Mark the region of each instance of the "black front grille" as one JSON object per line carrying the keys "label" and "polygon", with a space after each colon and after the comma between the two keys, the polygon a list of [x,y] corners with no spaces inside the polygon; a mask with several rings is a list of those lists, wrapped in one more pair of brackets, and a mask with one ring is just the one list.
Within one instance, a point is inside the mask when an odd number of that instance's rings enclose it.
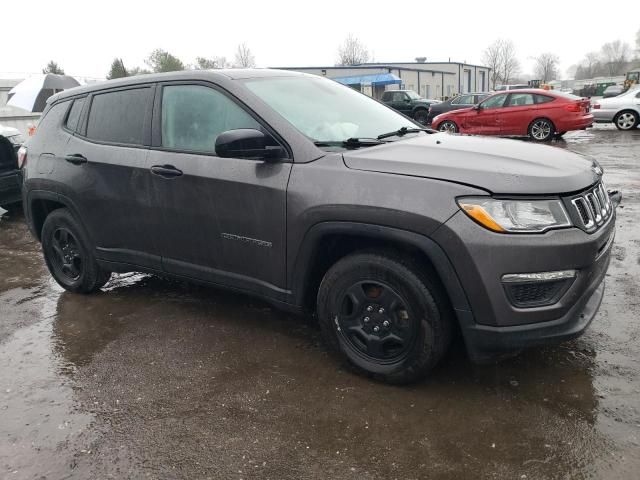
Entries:
{"label": "black front grille", "polygon": [[507,295],[509,299],[514,306],[523,308],[550,305],[558,301],[564,293],[571,283],[572,279],[561,279],[557,280],[525,283],[507,283],[503,284]]}
{"label": "black front grille", "polygon": [[596,186],[570,199],[570,205],[574,208],[578,218],[582,222],[578,226],[589,232],[595,231],[605,224],[613,212],[613,205],[602,183],[598,183]]}

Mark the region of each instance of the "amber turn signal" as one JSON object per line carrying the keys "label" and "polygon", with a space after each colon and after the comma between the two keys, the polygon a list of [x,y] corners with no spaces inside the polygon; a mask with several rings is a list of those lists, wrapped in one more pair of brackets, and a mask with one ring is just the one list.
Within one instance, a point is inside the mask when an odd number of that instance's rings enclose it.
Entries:
{"label": "amber turn signal", "polygon": [[481,225],[490,230],[497,232],[504,233],[505,229],[500,226],[487,212],[484,208],[478,205],[471,204],[459,203],[465,213],[474,220]]}

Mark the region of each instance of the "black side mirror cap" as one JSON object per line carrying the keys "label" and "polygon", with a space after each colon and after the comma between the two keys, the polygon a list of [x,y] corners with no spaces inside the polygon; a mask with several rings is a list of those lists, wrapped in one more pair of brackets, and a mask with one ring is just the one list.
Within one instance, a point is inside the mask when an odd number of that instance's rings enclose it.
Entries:
{"label": "black side mirror cap", "polygon": [[215,147],[215,151],[218,156],[224,158],[240,158],[253,159],[276,160],[286,157],[286,152],[273,138],[259,130],[255,129],[236,129],[223,132],[216,138]]}

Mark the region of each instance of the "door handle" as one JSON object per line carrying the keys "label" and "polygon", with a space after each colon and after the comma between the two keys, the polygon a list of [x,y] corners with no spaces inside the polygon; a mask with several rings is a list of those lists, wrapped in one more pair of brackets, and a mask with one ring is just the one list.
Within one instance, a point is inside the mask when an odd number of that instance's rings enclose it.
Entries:
{"label": "door handle", "polygon": [[84,164],[82,163],[87,163],[87,158],[85,157],[81,154],[71,154],[66,156],[65,155],[65,160],[70,163],[77,165]]}
{"label": "door handle", "polygon": [[172,178],[177,177],[183,175],[183,172],[172,165],[156,165],[151,167],[152,174],[160,176],[166,178]]}

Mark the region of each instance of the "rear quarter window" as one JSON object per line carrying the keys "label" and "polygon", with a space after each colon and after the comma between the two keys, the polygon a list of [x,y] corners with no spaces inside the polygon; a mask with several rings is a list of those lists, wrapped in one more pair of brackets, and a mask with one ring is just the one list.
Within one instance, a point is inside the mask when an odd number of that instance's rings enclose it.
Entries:
{"label": "rear quarter window", "polygon": [[86,136],[90,139],[112,143],[131,145],[143,145],[145,122],[148,107],[151,101],[151,88],[145,87],[95,94],[92,100],[88,119]]}
{"label": "rear quarter window", "polygon": [[78,126],[81,112],[85,102],[85,97],[74,100],[71,108],[67,117],[65,124],[66,128],[72,131],[77,131]]}
{"label": "rear quarter window", "polygon": [[554,100],[554,98],[547,95],[536,94],[535,96],[535,100],[536,104],[539,104],[548,103]]}
{"label": "rear quarter window", "polygon": [[61,125],[64,118],[71,103],[70,101],[64,101],[55,104],[48,110],[41,119],[37,127],[37,131],[44,131],[50,129],[55,128]]}

